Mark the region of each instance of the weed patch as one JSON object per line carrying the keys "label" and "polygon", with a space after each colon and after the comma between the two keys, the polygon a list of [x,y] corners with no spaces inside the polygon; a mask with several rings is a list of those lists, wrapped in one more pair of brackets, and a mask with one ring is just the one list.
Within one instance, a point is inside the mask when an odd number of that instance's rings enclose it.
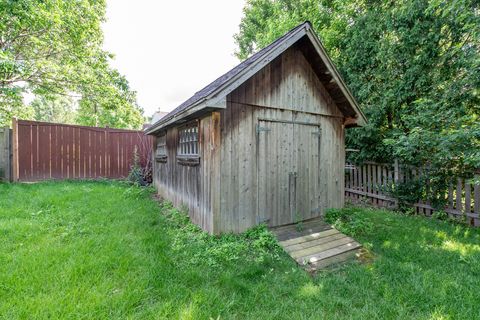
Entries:
{"label": "weed patch", "polygon": [[362,213],[362,209],[360,209],[353,207],[349,207],[344,209],[328,209],[325,215],[325,220],[339,230],[354,237],[359,235],[363,235],[372,232],[373,228],[373,224],[371,220]]}

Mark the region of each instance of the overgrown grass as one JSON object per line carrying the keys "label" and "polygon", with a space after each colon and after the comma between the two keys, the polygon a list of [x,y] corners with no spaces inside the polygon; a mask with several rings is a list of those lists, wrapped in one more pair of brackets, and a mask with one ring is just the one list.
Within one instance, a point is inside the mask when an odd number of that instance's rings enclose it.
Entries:
{"label": "overgrown grass", "polygon": [[414,319],[474,319],[480,317],[480,231],[437,221],[368,209],[350,209],[355,218],[342,220],[347,232],[349,221],[356,221],[357,225],[374,225],[367,228],[353,228],[357,238],[376,256],[370,264],[352,263],[337,269],[322,272],[313,278],[301,270],[279,249],[271,235],[261,226],[241,235],[209,236],[191,224],[184,215],[167,204],[160,205],[151,199],[149,191],[115,182],[50,182],[34,184],[0,184],[0,318],[10,319],[95,318],[170,319],[319,319],[323,318],[382,319],[395,318]]}

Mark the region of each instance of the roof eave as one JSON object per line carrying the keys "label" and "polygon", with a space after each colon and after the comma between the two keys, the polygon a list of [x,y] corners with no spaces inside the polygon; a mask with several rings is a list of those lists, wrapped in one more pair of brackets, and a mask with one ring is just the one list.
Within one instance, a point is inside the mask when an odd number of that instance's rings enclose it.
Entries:
{"label": "roof eave", "polygon": [[357,116],[356,118],[356,122],[358,126],[364,126],[368,121],[358,104],[356,100],[353,96],[348,87],[345,83],[339,72],[331,60],[316,34],[315,34],[310,27],[307,32],[307,35],[311,41],[324,62],[327,68],[338,85],[345,97],[348,101],[350,106],[353,110]]}
{"label": "roof eave", "polygon": [[199,109],[203,109],[203,108],[205,104],[205,99],[202,99],[193,104],[187,109],[177,114],[172,117],[168,117],[168,115],[160,119],[154,124],[150,127],[145,130],[145,134],[151,134],[177,122],[183,118],[195,112],[199,111]]}

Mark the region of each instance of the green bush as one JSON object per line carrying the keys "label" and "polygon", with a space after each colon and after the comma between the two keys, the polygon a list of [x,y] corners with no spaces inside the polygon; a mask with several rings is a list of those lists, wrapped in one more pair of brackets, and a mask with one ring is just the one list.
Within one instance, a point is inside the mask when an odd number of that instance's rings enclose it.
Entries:
{"label": "green bush", "polygon": [[136,148],[135,146],[133,157],[133,163],[130,169],[129,176],[128,174],[127,181],[132,184],[140,186],[144,186],[148,185],[148,182],[145,176],[144,171],[141,166],[140,164],[140,160],[138,152]]}
{"label": "green bush", "polygon": [[391,186],[387,191],[389,195],[398,200],[398,209],[403,212],[406,213],[412,208],[414,204],[424,197],[425,191],[425,179],[418,179],[413,179],[407,182],[398,182]]}

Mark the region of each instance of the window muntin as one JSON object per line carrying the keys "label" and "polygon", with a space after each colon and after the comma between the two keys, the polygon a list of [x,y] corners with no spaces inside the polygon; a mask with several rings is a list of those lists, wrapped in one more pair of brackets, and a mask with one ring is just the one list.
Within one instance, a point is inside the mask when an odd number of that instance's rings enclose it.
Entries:
{"label": "window muntin", "polygon": [[166,134],[160,135],[162,136],[157,137],[157,143],[155,155],[156,158],[163,158],[167,157],[166,142]]}
{"label": "window muntin", "polygon": [[199,133],[198,128],[198,123],[194,122],[179,129],[179,138],[178,151],[178,155],[183,156],[199,156],[198,145],[198,137]]}

